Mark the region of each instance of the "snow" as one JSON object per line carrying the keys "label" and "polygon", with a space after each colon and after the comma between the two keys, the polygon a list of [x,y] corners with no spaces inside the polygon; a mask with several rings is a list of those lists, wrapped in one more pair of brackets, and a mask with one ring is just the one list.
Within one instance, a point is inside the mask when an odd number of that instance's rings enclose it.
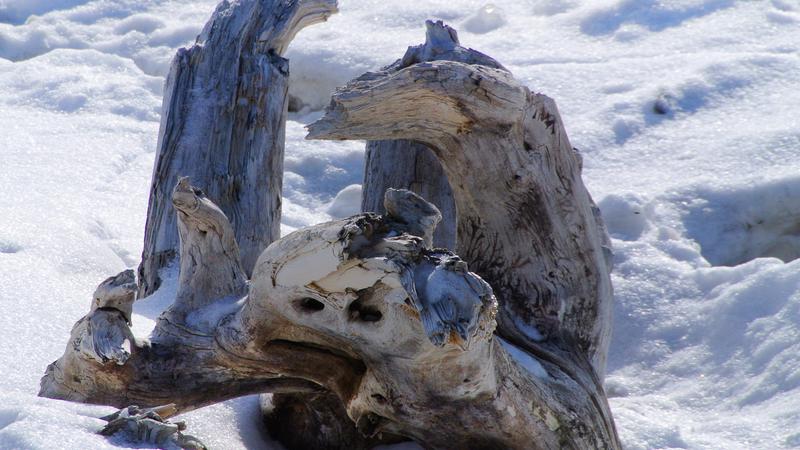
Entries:
{"label": "snow", "polygon": [[523,351],[511,343],[502,338],[497,337],[501,344],[513,359],[519,363],[533,376],[539,378],[547,379],[549,376],[546,370],[539,361],[527,353]]}
{"label": "snow", "polygon": [[[442,19],[457,28],[463,44],[495,57],[529,87],[556,99],[573,145],[583,151],[585,181],[603,211],[615,247],[615,324],[606,384],[619,432],[626,448],[771,449],[800,447],[800,264],[800,177],[800,133],[795,105],[800,104],[799,3],[787,0],[524,0],[491,4],[474,0],[340,0],[340,14],[300,33],[289,48],[293,84],[290,92],[299,108],[287,125],[283,232],[346,214],[357,208],[364,153],[361,142],[305,142],[303,126],[318,117],[332,88],[365,71],[387,65],[424,39],[424,19]],[[88,312],[92,291],[102,279],[138,264],[161,104],[163,78],[176,48],[190,44],[215,6],[216,0],[0,0],[0,275],[0,434],[0,448],[51,448],[55,435],[60,448],[117,448],[126,446],[95,435],[109,409],[37,398],[38,381],[47,364],[61,355],[73,323]],[[189,431],[214,448],[264,448],[253,396],[186,413]],[[134,333],[145,337],[175,288],[174,271],[157,294],[136,303]]]}
{"label": "snow", "polygon": [[330,215],[337,218],[344,218],[359,213],[361,210],[361,204],[362,190],[360,184],[354,184],[345,187],[335,196],[327,210]]}
{"label": "snow", "polygon": [[464,29],[472,33],[479,34],[487,33],[495,30],[503,26],[506,22],[504,15],[503,10],[493,4],[487,4],[479,9],[464,22]]}

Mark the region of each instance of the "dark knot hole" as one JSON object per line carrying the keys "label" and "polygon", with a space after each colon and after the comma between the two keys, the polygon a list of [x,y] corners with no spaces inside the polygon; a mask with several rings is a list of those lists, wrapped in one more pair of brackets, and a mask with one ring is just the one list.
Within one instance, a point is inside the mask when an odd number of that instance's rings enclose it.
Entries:
{"label": "dark knot hole", "polygon": [[303,298],[296,301],[295,304],[298,310],[305,312],[311,313],[320,311],[326,308],[324,304],[318,300],[312,298]]}
{"label": "dark knot hole", "polygon": [[360,298],[351,303],[348,307],[349,316],[350,320],[354,320],[366,322],[376,322],[380,321],[382,317],[382,313],[376,308],[365,304]]}

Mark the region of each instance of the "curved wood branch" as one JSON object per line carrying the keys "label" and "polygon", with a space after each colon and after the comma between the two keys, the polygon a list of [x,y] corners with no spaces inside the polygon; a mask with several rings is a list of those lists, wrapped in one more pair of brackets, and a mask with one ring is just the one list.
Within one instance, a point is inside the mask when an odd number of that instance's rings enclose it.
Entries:
{"label": "curved wood branch", "polygon": [[[384,194],[388,188],[405,189],[413,191],[438,207],[443,216],[442,222],[437,229],[434,238],[434,246],[452,249],[456,247],[456,209],[452,191],[445,173],[436,157],[426,145],[412,140],[390,140],[368,141],[366,146],[365,161],[365,173],[362,193],[362,211],[384,213],[383,204]],[[396,70],[417,63],[438,60],[456,61],[468,64],[476,64],[505,70],[501,64],[492,58],[473,49],[462,47],[459,42],[456,30],[439,22],[426,22],[426,41],[423,45],[409,47],[405,55],[383,70]]]}
{"label": "curved wood branch", "polygon": [[[232,280],[218,273],[219,287],[208,281],[192,285],[203,295],[178,299],[158,322],[151,342],[132,342],[130,356],[123,361],[99,361],[81,351],[81,343],[89,337],[83,324],[101,312],[118,320],[114,326],[127,327],[126,316],[111,303],[92,310],[74,329],[64,355],[50,366],[42,380],[41,396],[121,406],[133,403],[150,407],[174,402],[177,412],[256,392],[334,393],[359,432],[369,439],[384,434],[415,439],[431,448],[619,448],[602,395],[584,374],[592,367],[543,359],[511,357],[522,351],[494,336],[497,302],[491,288],[454,254],[426,246],[440,216],[437,209],[409,191],[387,191],[387,216],[365,214],[296,231],[270,245],[258,260],[247,296],[240,298],[223,288]],[[236,251],[225,215],[183,179],[172,194],[187,245],[182,254],[217,259],[220,267],[237,268]],[[112,279],[109,292],[132,292],[128,275]],[[182,265],[181,270],[201,271],[205,265],[202,261],[194,266]],[[339,428],[334,437],[353,436],[350,429]],[[338,418],[338,411],[328,411],[323,418]],[[181,280],[193,280],[189,274],[182,273]],[[213,300],[213,291],[224,296]]]}
{"label": "curved wood branch", "polygon": [[[386,215],[365,214],[302,229],[272,243],[259,257],[248,285],[236,246],[237,226],[200,191],[181,179],[172,194],[181,236],[180,288],[175,303],[159,318],[150,343],[133,340],[129,327],[132,286],[129,273],[105,281],[89,314],[75,325],[64,355],[50,366],[42,380],[42,396],[121,406],[134,402],[147,406],[175,403],[180,411],[255,392],[313,393],[337,400],[319,406],[327,418],[336,419],[342,407],[360,434],[373,438],[384,433],[416,439],[428,448],[620,448],[601,382],[610,323],[607,238],[580,177],[580,157],[570,146],[553,101],[518,84],[508,72],[485,55],[464,53],[451,29],[431,23],[427,45],[412,47],[403,59],[383,71],[364,75],[336,94],[324,119],[310,127],[310,136],[323,138],[412,139],[430,146],[450,179],[458,212],[458,246],[466,258],[430,246],[441,211],[410,191],[388,190],[385,197]],[[214,21],[203,31],[202,40],[240,28],[236,21]]]}
{"label": "curved wood branch", "polygon": [[139,270],[140,296],[150,295],[159,285],[158,271],[167,265],[177,255],[178,239],[174,210],[168,199],[179,175],[190,176],[195,183],[205,187],[207,193],[231,219],[235,236],[241,251],[243,269],[249,274],[260,252],[279,235],[285,127],[289,70],[288,61],[281,56],[296,33],[302,28],[324,20],[336,11],[336,0],[243,0],[221,3],[192,48],[178,50],[167,78],[148,212],[142,261]]}
{"label": "curved wood branch", "polygon": [[[578,430],[579,437],[560,436],[564,428],[540,429],[541,448],[549,448],[553,439],[561,446],[580,448],[616,448],[619,444],[602,385],[611,326],[610,250],[608,237],[592,200],[581,180],[581,157],[569,142],[554,101],[540,94],[533,94],[491,58],[459,46],[455,33],[442,24],[429,22],[427,44],[409,49],[403,59],[381,71],[363,75],[335,93],[324,117],[309,127],[309,139],[415,140],[429,146],[441,163],[453,189],[457,213],[457,252],[493,287],[499,301],[497,333],[521,356],[545,367],[548,374],[571,387],[566,392],[545,383],[533,391],[514,392],[550,414],[556,423],[569,423],[571,432]],[[584,410],[586,422],[570,422],[570,411]]]}
{"label": "curved wood branch", "polygon": [[[570,353],[550,359],[531,357],[512,343],[493,336],[497,303],[489,285],[467,269],[467,264],[448,251],[427,249],[424,238],[401,232],[426,209],[416,205],[421,200],[411,192],[388,193],[387,197],[402,196],[404,201],[389,199],[391,218],[368,214],[299,230],[279,240],[265,251],[256,266],[249,300],[240,317],[242,330],[256,337],[265,330],[252,318],[271,317],[282,329],[279,334],[358,357],[366,368],[356,393],[345,403],[348,415],[367,437],[387,433],[413,438],[429,448],[579,448],[620,448],[604,395],[590,365],[569,359]],[[427,235],[428,229],[416,234]]]}
{"label": "curved wood branch", "polygon": [[[132,271],[126,271],[103,282],[97,290],[89,314],[76,323],[63,356],[49,366],[41,382],[40,396],[122,407],[132,404],[151,407],[173,402],[181,412],[239,396],[263,392],[332,392],[344,400],[350,399],[364,371],[363,364],[355,358],[283,339],[277,334],[261,341],[234,326],[236,314],[240,314],[247,299],[247,282],[241,272],[238,251],[230,223],[225,215],[196,188],[189,185],[186,178],[182,178],[173,190],[172,201],[177,211],[181,238],[181,261],[180,286],[174,303],[160,316],[150,341],[135,341],[129,327],[131,306],[135,291]],[[131,352],[121,357],[105,357],[96,344],[98,335],[103,336],[106,347],[121,347],[126,339]],[[246,320],[257,320],[266,329],[280,329],[263,316]]]}
{"label": "curved wood branch", "polygon": [[452,186],[458,213],[458,253],[464,256],[472,268],[491,284],[500,298],[499,333],[528,347],[553,352],[547,348],[578,348],[602,378],[610,335],[612,293],[607,262],[605,230],[592,213],[593,203],[580,178],[580,155],[571,147],[554,102],[542,94],[532,94],[505,70],[490,66],[450,61],[430,61],[405,66],[399,63],[380,72],[366,74],[336,92],[324,118],[309,126],[309,139],[414,139],[428,144],[440,160]]}
{"label": "curved wood branch", "polygon": [[[233,228],[224,213],[198,189],[191,186],[188,177],[181,177],[173,190],[172,203],[178,217],[178,228],[180,239],[180,279],[175,301],[162,317],[173,322],[185,323],[188,314],[200,310],[221,299],[232,296],[239,298],[246,294],[247,279],[241,266],[238,246],[235,239]],[[207,330],[212,324],[197,325]]]}

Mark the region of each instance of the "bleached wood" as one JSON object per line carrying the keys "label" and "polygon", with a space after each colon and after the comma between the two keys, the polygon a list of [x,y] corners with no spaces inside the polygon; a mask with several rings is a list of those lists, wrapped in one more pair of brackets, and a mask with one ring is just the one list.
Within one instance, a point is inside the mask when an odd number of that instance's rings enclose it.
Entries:
{"label": "bleached wood", "polygon": [[288,60],[281,56],[296,33],[302,28],[324,20],[336,11],[336,0],[239,0],[220,4],[192,47],[178,50],[167,77],[148,212],[142,261],[139,270],[140,296],[150,295],[160,284],[158,271],[170,263],[177,253],[179,239],[170,194],[179,176],[189,176],[193,182],[204,187],[207,194],[230,217],[241,252],[243,269],[249,274],[260,252],[279,235],[280,213],[289,68]]}
{"label": "bleached wood", "polygon": [[400,231],[423,238],[423,245],[427,248],[433,247],[433,235],[442,218],[440,210],[420,196],[408,190],[390,188],[385,191],[384,207],[387,217],[395,222],[394,227]]}
{"label": "bleached wood", "polygon": [[159,446],[159,448],[179,448],[187,450],[207,450],[206,446],[198,439],[190,435],[182,433],[187,427],[184,421],[172,422],[166,419],[176,411],[173,404],[158,407],[142,409],[136,406],[130,406],[100,419],[106,420],[108,424],[98,433],[107,436],[121,434],[125,435],[126,440]]}
{"label": "bleached wood", "polygon": [[[403,59],[381,71],[363,75],[336,92],[324,117],[309,127],[309,139],[414,140],[428,145],[439,159],[452,186],[456,204],[458,229],[456,251],[493,287],[499,301],[498,334],[542,364],[553,364],[563,377],[575,383],[572,400],[562,396],[560,405],[547,399],[528,399],[545,406],[561,424],[566,418],[556,411],[573,401],[590,407],[595,413],[587,414],[585,427],[602,436],[606,446],[618,446],[602,383],[611,325],[610,251],[606,232],[596,213],[596,208],[580,178],[581,158],[570,144],[554,102],[543,95],[533,93],[513,79],[510,73],[487,57],[475,56],[484,61],[467,61],[468,52],[459,46],[453,32],[442,24],[429,22],[427,44],[410,48]],[[555,393],[550,386],[541,395],[546,398]]]}
{"label": "bleached wood", "polygon": [[[179,412],[253,392],[332,392],[360,433],[372,438],[384,434],[415,439],[430,448],[618,448],[604,399],[580,371],[592,368],[544,360],[528,366],[511,357],[508,351],[523,352],[493,336],[497,302],[490,286],[453,253],[429,248],[423,236],[429,236],[438,216],[434,207],[408,191],[388,191],[389,216],[366,214],[301,229],[273,243],[260,256],[246,297],[231,302],[231,293],[207,283],[193,286],[224,296],[197,304],[178,297],[173,307],[198,307],[187,315],[164,313],[170,320],[159,320],[150,343],[137,342],[125,364],[101,364],[76,349],[74,335],[63,356],[51,365],[43,378],[41,395],[93,403],[152,406],[173,403]],[[226,217],[182,179],[173,194],[184,236],[181,256],[198,248],[197,256],[212,255],[222,266],[236,267],[236,252]],[[204,322],[191,318],[201,311]],[[224,285],[230,281],[224,277],[215,277]],[[197,269],[182,264],[181,271]]]}
{"label": "bleached wood", "polygon": [[[182,179],[173,190],[172,201],[176,206],[181,234],[181,260],[180,287],[174,303],[160,317],[149,341],[134,340],[129,328],[130,309],[135,289],[132,270],[105,280],[96,291],[90,314],[76,323],[63,356],[49,366],[41,382],[40,396],[123,407],[132,404],[150,407],[174,402],[178,410],[185,411],[243,395],[262,392],[320,392],[321,386],[346,399],[363,368],[357,360],[286,341],[279,341],[258,347],[256,341],[227,325],[224,319],[242,309],[247,293],[247,281],[236,273],[240,263],[231,225],[225,215],[197,189]],[[87,352],[85,342],[92,339],[92,333],[110,334],[109,330],[129,339],[130,354],[123,358],[103,358]],[[99,313],[110,319],[99,322],[109,328],[90,330],[86,324]],[[253,318],[269,327],[269,320]]]}
{"label": "bleached wood", "polygon": [[83,355],[103,364],[110,362],[123,365],[130,356],[129,349],[135,343],[135,339],[129,328],[136,288],[135,277],[132,270],[127,270],[115,276],[110,277],[100,284],[93,294],[93,300],[90,313],[78,322],[72,330],[72,344],[79,348]]}
{"label": "bleached wood", "polygon": [[[437,60],[406,65],[398,64],[380,72],[365,74],[337,92],[325,117],[309,126],[309,139],[412,139],[427,143],[441,161],[454,192],[458,215],[458,253],[464,256],[474,270],[490,282],[501,300],[500,334],[533,347],[568,339],[591,361],[599,374],[603,374],[611,326],[611,287],[604,247],[605,231],[592,212],[593,203],[580,178],[580,157],[571,147],[554,102],[544,95],[531,93],[504,70],[489,66]],[[417,57],[406,57],[402,60],[417,61]]]}
{"label": "bleached wood", "polygon": [[[186,322],[189,314],[200,311],[218,300],[230,297],[243,297],[247,292],[247,279],[241,266],[239,250],[234,234],[233,228],[220,208],[205,196],[204,192],[190,185],[188,177],[179,178],[172,195],[172,203],[178,217],[178,228],[180,239],[180,279],[175,301],[162,315],[161,319],[173,322]],[[196,324],[210,329],[216,323]]]}
{"label": "bleached wood", "polygon": [[[596,208],[580,179],[581,159],[569,144],[553,101],[531,92],[484,54],[467,64],[453,30],[431,22],[427,45],[411,48],[403,59],[383,71],[364,75],[336,94],[324,119],[310,127],[311,138],[409,139],[426,144],[440,160],[453,188],[458,215],[458,248],[466,258],[430,245],[441,215],[437,208],[408,191],[386,190],[386,215],[363,214],[302,229],[272,243],[260,255],[248,283],[242,269],[233,226],[222,209],[184,179],[171,192],[180,231],[180,287],[174,303],[157,322],[150,342],[132,340],[127,357],[97,358],[79,345],[92,337],[79,320],[62,357],[47,368],[40,395],[93,403],[152,406],[174,403],[176,411],[184,411],[242,395],[261,392],[315,394],[327,403],[300,403],[336,422],[334,427],[321,427],[319,445],[346,447],[350,429],[337,428],[342,410],[361,435],[374,438],[389,435],[415,439],[427,448],[616,449],[619,443],[601,382],[610,322],[609,248]],[[96,322],[111,344],[130,334],[128,301],[132,296],[128,274],[104,282],[88,316],[113,313],[117,319]],[[302,417],[289,425],[313,423]]]}
{"label": "bleached wood", "polygon": [[361,432],[371,437],[383,433],[413,438],[429,448],[618,448],[618,442],[602,390],[591,377],[592,367],[572,362],[540,360],[530,372],[507,352],[514,347],[493,337],[497,304],[490,286],[468,270],[467,264],[449,252],[427,248],[423,238],[399,232],[419,215],[419,208],[410,202],[400,202],[392,217],[365,215],[302,229],[279,240],[265,251],[255,268],[246,317],[270,317],[285,324],[283,332],[305,342],[353,355],[365,363],[365,370],[356,393],[345,403],[348,414]]}
{"label": "bleached wood", "polygon": [[[383,204],[384,194],[388,188],[408,189],[420,195],[438,207],[444,217],[434,236],[434,246],[452,249],[456,249],[456,208],[452,190],[442,167],[435,155],[425,144],[410,140],[409,139],[367,141],[365,159],[365,173],[362,194],[362,211],[384,213]],[[460,45],[456,30],[439,22],[428,22],[426,26],[426,41],[423,45],[409,47],[405,55],[383,70],[394,70],[416,63],[437,60],[457,61],[468,64],[478,64],[505,70],[501,64],[492,58],[477,51]]]}

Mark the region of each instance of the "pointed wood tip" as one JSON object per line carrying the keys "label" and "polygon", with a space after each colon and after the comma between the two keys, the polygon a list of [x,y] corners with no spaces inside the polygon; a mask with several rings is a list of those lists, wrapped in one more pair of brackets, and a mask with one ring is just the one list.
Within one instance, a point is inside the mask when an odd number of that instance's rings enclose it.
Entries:
{"label": "pointed wood tip", "polygon": [[200,207],[201,199],[204,195],[202,190],[191,185],[189,177],[179,176],[171,197],[172,202],[175,208],[183,212],[191,212],[196,210]]}
{"label": "pointed wood tip", "polygon": [[436,206],[410,190],[389,188],[384,194],[384,207],[389,217],[403,225],[401,229],[409,234],[424,238],[425,248],[431,248],[433,243],[433,233],[442,219],[442,214]]}
{"label": "pointed wood tip", "polygon": [[269,47],[278,55],[283,55],[291,42],[299,31],[309,26],[326,21],[332,15],[338,12],[338,4],[337,0],[300,0],[291,4],[285,8],[295,8],[288,13],[279,17],[274,25],[264,29],[258,40],[270,43]]}
{"label": "pointed wood tip", "polygon": [[426,40],[425,47],[430,48],[435,48],[441,50],[448,50],[460,45],[457,31],[440,20],[434,21],[428,19],[425,23],[426,27]]}
{"label": "pointed wood tip", "polygon": [[101,283],[94,292],[91,311],[93,311],[99,308],[114,308],[122,312],[129,322],[132,311],[132,305],[136,298],[137,286],[134,270],[128,269],[114,276],[108,278]]}

